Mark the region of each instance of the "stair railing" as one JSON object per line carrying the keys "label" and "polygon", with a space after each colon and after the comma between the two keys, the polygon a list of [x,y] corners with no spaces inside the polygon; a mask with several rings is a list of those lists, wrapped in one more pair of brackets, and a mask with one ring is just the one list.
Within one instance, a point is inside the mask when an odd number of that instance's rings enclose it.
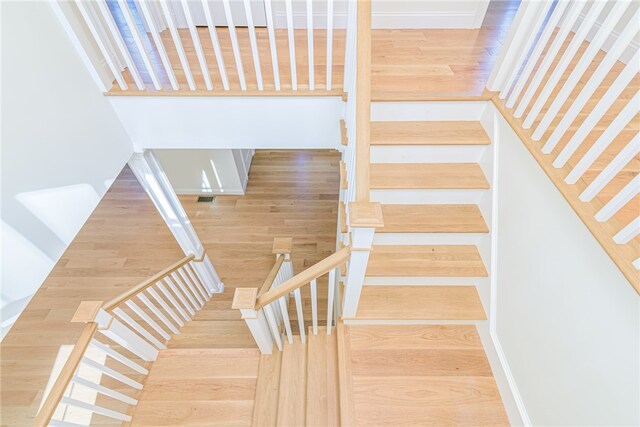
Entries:
{"label": "stair railing", "polygon": [[236,288],[232,308],[240,310],[241,314],[252,334],[262,354],[272,354],[274,343],[281,351],[285,337],[289,343],[293,343],[293,322],[289,314],[288,304],[290,295],[294,297],[299,334],[302,342],[306,341],[306,329],[304,315],[304,304],[301,290],[308,285],[311,314],[312,333],[317,335],[319,327],[318,304],[318,279],[327,274],[327,311],[326,322],[327,334],[331,334],[331,327],[336,324],[340,305],[340,293],[338,289],[338,279],[341,266],[348,262],[351,252],[350,247],[345,247],[300,273],[280,283],[275,282],[268,291],[263,293],[257,288]]}
{"label": "stair railing", "polygon": [[[631,2],[620,0],[595,3],[545,0],[522,2],[487,85],[488,90],[499,93],[493,101],[500,112],[535,155],[543,168],[633,286],[640,294],[640,260],[636,238],[640,233],[640,215],[633,214],[626,224],[606,224],[637,195],[640,184],[640,176],[621,176],[621,172],[640,153],[640,135],[636,132],[627,135],[623,132],[640,111],[640,91],[633,85],[640,69],[640,54],[633,46],[639,31],[640,12]],[[599,202],[597,195],[617,179],[623,183],[606,203]],[[613,74],[618,75],[611,84],[606,79]],[[617,74],[614,66],[625,63]],[[604,130],[598,132],[597,125],[603,126]],[[587,178],[591,172],[596,178]]]}
{"label": "stair railing", "polygon": [[[198,274],[194,264],[203,261],[189,255],[108,302],[96,301],[82,301],[70,322],[86,324],[36,416],[35,426],[48,426],[89,425],[94,414],[124,422],[131,422],[131,415],[121,411],[122,404],[134,407],[137,403],[135,396],[143,387],[144,380],[148,373],[148,364],[156,359],[160,350],[167,348],[166,344],[171,338],[170,333],[179,334],[181,327],[193,317],[212,296],[212,291]],[[118,405],[117,409],[109,408],[107,404]]]}

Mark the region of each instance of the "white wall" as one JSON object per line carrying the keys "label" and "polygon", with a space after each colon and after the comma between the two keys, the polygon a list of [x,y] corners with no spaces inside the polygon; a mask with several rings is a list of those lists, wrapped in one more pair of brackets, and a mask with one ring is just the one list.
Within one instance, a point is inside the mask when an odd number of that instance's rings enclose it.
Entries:
{"label": "white wall", "polygon": [[1,295],[3,334],[37,289],[92,211],[132,153],[132,144],[107,100],[100,92],[57,18],[49,2],[5,1],[0,3],[2,48],[1,89],[2,127],[1,132],[2,254]]}
{"label": "white wall", "polygon": [[340,148],[340,133],[339,124],[345,106],[340,97],[203,97],[145,96],[136,97],[114,96],[108,98],[133,141],[142,149],[161,148],[201,148],[205,149],[224,148]]}
{"label": "white wall", "polygon": [[497,337],[532,425],[640,425],[640,298],[549,179],[502,117],[498,113],[499,151],[497,190],[498,204],[497,253],[496,314],[495,318]]}
{"label": "white wall", "polygon": [[251,161],[253,150],[242,150],[220,149],[211,150],[201,149],[170,149],[166,150],[153,150],[160,162],[173,188],[177,194],[244,194],[248,178],[249,166]]}

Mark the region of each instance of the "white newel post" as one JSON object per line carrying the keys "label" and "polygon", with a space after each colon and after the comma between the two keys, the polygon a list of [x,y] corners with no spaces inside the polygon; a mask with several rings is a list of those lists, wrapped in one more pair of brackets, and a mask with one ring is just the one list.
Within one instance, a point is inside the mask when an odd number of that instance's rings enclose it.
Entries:
{"label": "white newel post", "polygon": [[220,293],[224,291],[224,286],[211,262],[188,217],[160,164],[152,151],[148,150],[142,153],[134,153],[129,162],[130,167],[149,196],[185,254],[194,254],[197,261],[193,265],[198,275],[213,293]]}
{"label": "white newel post", "polygon": [[349,217],[351,237],[350,241],[351,247],[351,255],[348,265],[342,309],[342,318],[355,318],[363,285],[370,252],[372,248],[376,228],[384,226],[383,221],[381,207],[379,203],[366,202],[353,202],[349,204]]}
{"label": "white newel post", "polygon": [[263,310],[255,310],[255,305],[259,288],[236,288],[231,308],[240,310],[243,319],[247,325],[262,354],[271,354],[273,350],[273,340],[265,314]]}

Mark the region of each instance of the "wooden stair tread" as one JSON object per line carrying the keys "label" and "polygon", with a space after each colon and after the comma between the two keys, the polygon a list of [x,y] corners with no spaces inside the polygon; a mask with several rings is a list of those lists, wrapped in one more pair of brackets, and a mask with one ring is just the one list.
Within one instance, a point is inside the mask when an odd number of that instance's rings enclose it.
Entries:
{"label": "wooden stair tread", "polygon": [[370,189],[489,189],[489,184],[479,164],[473,163],[422,163],[418,164],[402,163],[375,163],[370,165]]}
{"label": "wooden stair tread", "polygon": [[275,349],[271,355],[261,355],[258,374],[252,420],[252,426],[257,427],[272,427],[276,426],[277,418],[277,409],[278,405],[281,369],[281,352]]}
{"label": "wooden stair tread", "polygon": [[489,145],[490,140],[480,122],[474,121],[381,121],[371,123],[371,145]]}
{"label": "wooden stair tread", "polygon": [[486,320],[486,316],[476,288],[475,286],[446,286],[442,285],[430,286],[412,286],[377,285],[363,287],[356,317],[358,319],[387,320]]}
{"label": "wooden stair tread", "polygon": [[472,245],[374,245],[370,255],[366,272],[366,276],[401,276],[405,277],[418,276],[447,277],[486,277],[487,273],[484,264],[476,246]]}
{"label": "wooden stair tread", "polygon": [[301,341],[299,336],[293,336],[293,343],[285,342],[283,344],[282,358],[280,374],[280,392],[278,397],[277,416],[277,426],[303,426],[306,420],[306,386],[307,364],[307,345]]}
{"label": "wooden stair tread", "polygon": [[478,205],[449,205],[445,204],[427,205],[391,205],[383,204],[382,209],[385,226],[377,230],[378,233],[485,233],[489,231]]}
{"label": "wooden stair tread", "polygon": [[431,349],[435,348],[448,349],[483,349],[482,342],[474,325],[403,325],[399,327],[395,325],[357,325],[356,327],[349,326],[350,348],[354,350],[391,350],[399,348],[422,349]]}
{"label": "wooden stair tread", "polygon": [[322,427],[339,425],[338,379],[337,342],[335,328],[331,335],[327,335],[325,327],[318,328],[318,334],[314,336],[311,327],[307,336],[308,344],[306,411],[306,426],[313,426]]}

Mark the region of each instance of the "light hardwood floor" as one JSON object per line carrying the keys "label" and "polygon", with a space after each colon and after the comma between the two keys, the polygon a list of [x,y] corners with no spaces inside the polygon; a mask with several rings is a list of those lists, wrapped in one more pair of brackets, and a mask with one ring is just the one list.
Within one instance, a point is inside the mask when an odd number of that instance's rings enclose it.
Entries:
{"label": "light hardwood floor", "polygon": [[58,353],[62,346],[74,344],[83,326],[69,321],[82,300],[109,300],[183,257],[184,255],[150,200],[128,167],[126,166],[63,255],[0,345],[1,371],[1,402],[0,425],[23,426],[32,425]]}
{"label": "light hardwood floor", "polygon": [[363,426],[488,426],[509,425],[499,392],[475,326],[469,325],[352,325],[346,327],[346,342],[353,401],[355,425]]}

